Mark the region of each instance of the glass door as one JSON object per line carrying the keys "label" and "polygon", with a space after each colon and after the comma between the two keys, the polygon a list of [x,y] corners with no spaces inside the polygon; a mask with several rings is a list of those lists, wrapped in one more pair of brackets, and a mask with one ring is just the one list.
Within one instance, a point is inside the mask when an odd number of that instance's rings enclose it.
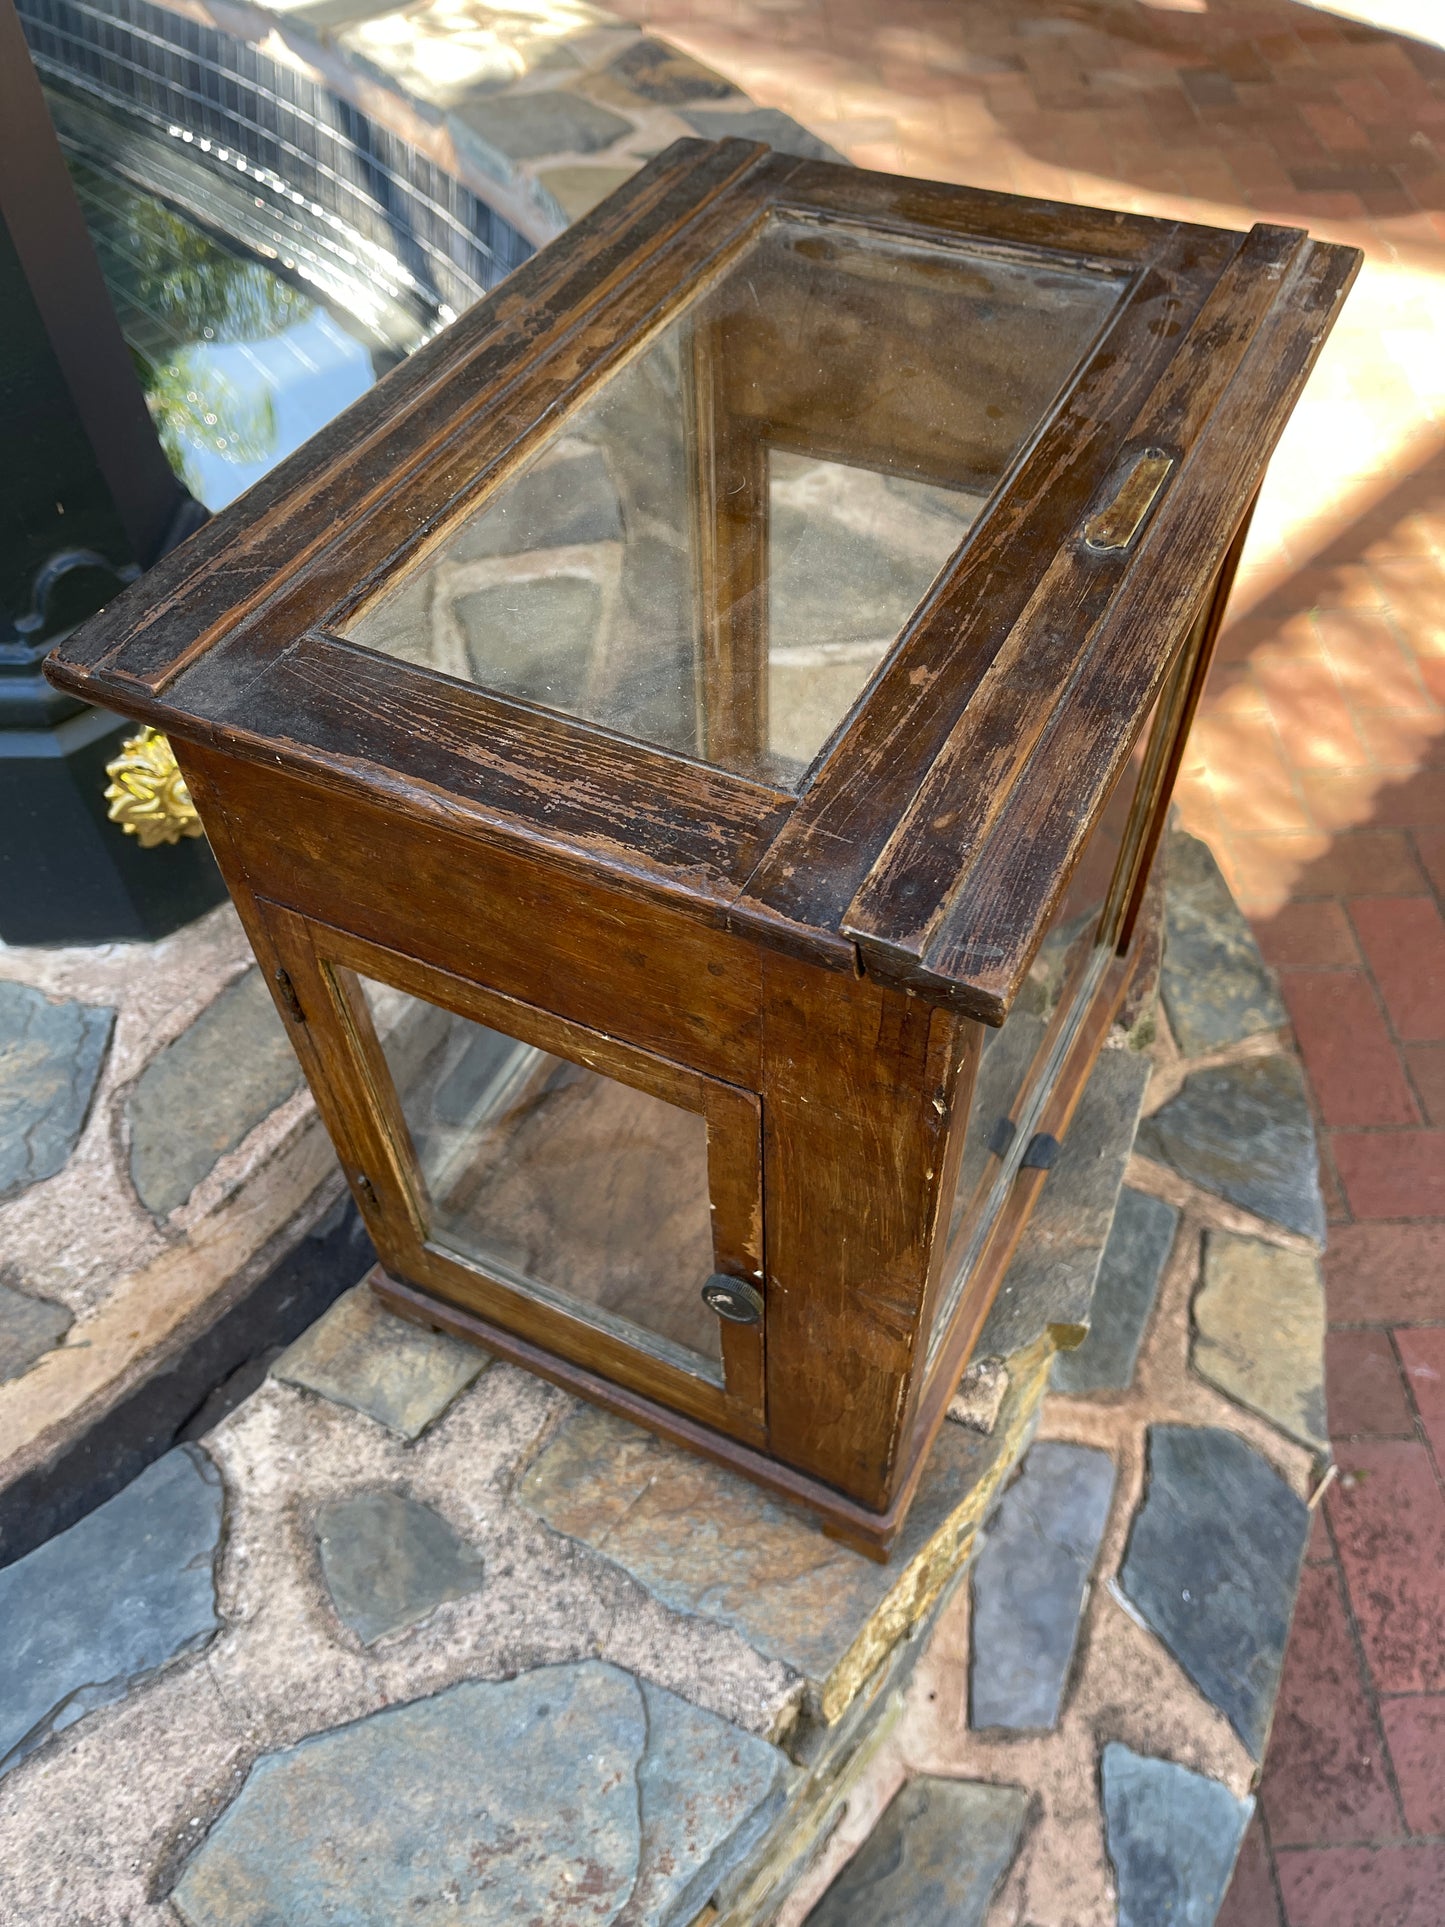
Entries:
{"label": "glass door", "polygon": [[719,1273],[761,1290],[760,1106],[754,1095],[353,937],[267,905],[267,921],[306,1016],[305,1030],[319,1058],[312,1084],[365,1208],[384,1262],[406,1280],[453,1300],[533,1345],[744,1437],[757,1438],[762,1428],[762,1325],[719,1318],[702,1290]]}

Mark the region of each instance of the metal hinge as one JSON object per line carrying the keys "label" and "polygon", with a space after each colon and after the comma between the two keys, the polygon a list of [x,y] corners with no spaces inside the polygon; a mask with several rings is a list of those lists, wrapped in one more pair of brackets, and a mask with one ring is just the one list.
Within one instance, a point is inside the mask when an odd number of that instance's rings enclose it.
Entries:
{"label": "metal hinge", "polygon": [[1021,1169],[1051,1169],[1056,1162],[1062,1148],[1059,1140],[1049,1133],[1036,1133],[1030,1142],[1021,1161]]}
{"label": "metal hinge", "polygon": [[273,980],[281,1000],[289,1017],[298,1024],[305,1024],[306,1018],[294,986],[285,968],[277,968],[274,973]]}

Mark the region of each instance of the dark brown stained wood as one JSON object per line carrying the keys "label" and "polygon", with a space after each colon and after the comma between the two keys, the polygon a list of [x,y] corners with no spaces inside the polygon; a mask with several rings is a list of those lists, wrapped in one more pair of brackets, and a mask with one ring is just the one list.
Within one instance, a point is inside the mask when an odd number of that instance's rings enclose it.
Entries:
{"label": "dark brown stained wood", "polygon": [[836,929],[883,845],[1011,631],[1054,552],[1074,530],[1115,459],[1128,423],[1158,382],[1241,237],[1215,235],[1209,247],[1173,238],[1170,246],[1146,269],[1117,320],[993,507],[972,530],[958,557],[913,618],[882,676],[820,767],[748,884],[737,911],[784,923]]}
{"label": "dark brown stained wood", "polygon": [[1171,236],[1186,231],[1205,243],[1217,239],[1219,230],[1199,226],[1188,228],[1169,220],[1021,197],[999,192],[870,171],[841,169],[832,164],[809,160],[793,171],[779,204],[924,234],[983,235],[996,242],[1027,249],[1041,248],[1103,261],[1142,264]]}
{"label": "dark brown stained wood", "polygon": [[[518,999],[739,1086],[758,1089],[761,961],[754,946],[661,905],[647,905],[584,876],[538,865],[525,850],[497,848],[424,824],[397,836],[377,807],[342,798],[315,783],[183,745],[180,758],[188,779],[195,770],[222,829],[244,888],[389,949],[399,950]],[[383,846],[394,850],[385,863],[377,859]]]}
{"label": "dark brown stained wood", "polygon": [[770,955],[764,961],[763,1121],[767,1242],[768,1420],[771,1451],[792,1466],[838,1485],[880,1511],[888,1506],[916,1338],[960,1051],[957,1020],[918,1001]]}
{"label": "dark brown stained wood", "polygon": [[[728,194],[757,172],[768,150],[747,142],[700,143],[678,142],[633,181],[616,204],[612,198],[527,264],[428,347],[402,364],[246,496],[244,513],[228,510],[147,577],[144,595],[117,597],[86,636],[85,661],[113,684],[157,691],[239,618],[257,609],[299,570],[311,590],[299,629],[352,585],[357,557],[342,557],[341,585],[316,569],[328,549],[352,544],[365,511],[393,502],[398,522],[371,536],[394,545],[412,511],[405,497],[420,465],[463,438],[485,415],[497,460],[511,443],[497,400],[541,366],[556,402],[570,385],[564,369],[569,345],[584,368],[599,349],[578,327],[578,318],[638,278],[660,252],[669,260],[671,284],[765,204],[761,195]],[[453,493],[477,457],[471,446],[458,461]],[[655,305],[654,277],[645,275],[644,306]],[[466,383],[467,406],[459,412],[455,384]],[[688,229],[694,243],[668,249]]]}
{"label": "dark brown stained wood", "polygon": [[[922,783],[846,913],[844,928],[867,939],[886,933],[890,945],[905,953],[921,947],[944,894],[980,841],[1042,735],[1097,619],[1143,551],[1099,554],[1080,538],[1099,497],[1112,500],[1137,451],[1145,446],[1185,449],[1220,397],[1275,298],[1277,276],[1306,243],[1298,230],[1256,229],[1230,263],[1193,321],[1179,355],[1173,356],[1129,426],[1123,448],[1058,547]],[[1131,725],[1141,717],[1146,702],[1130,710]]]}
{"label": "dark brown stained wood", "polygon": [[700,900],[728,903],[791,803],[787,795],[563,716],[489,694],[423,669],[313,635],[305,635],[241,690],[235,689],[235,664],[221,652],[203,659],[177,683],[172,700],[185,703],[192,729],[213,725],[212,738],[231,752],[274,763],[274,743],[286,742],[293,767],[360,797],[385,790],[396,810],[484,833],[529,839],[539,818],[551,844],[594,868],[648,881],[697,909]]}
{"label": "dark brown stained wood", "polygon": [[[1192,392],[1170,398],[1185,454],[1098,626],[1068,654],[1082,659],[1077,668],[1048,647],[1058,622],[1079,624],[1067,579],[1083,544],[1055,565],[1065,603],[1036,607],[1023,621],[994,701],[979,700],[962,721],[843,924],[860,941],[866,968],[901,982],[925,982],[987,1021],[1001,1022],[1029,963],[1054,901],[1131,747],[1140,711],[1154,701],[1169,653],[1195,615],[1201,571],[1219,570],[1258,485],[1261,472],[1362,258],[1357,251],[1302,244],[1290,248],[1283,294],[1291,299],[1254,314],[1247,352],[1233,358],[1232,377],[1216,397],[1211,436],[1199,454],[1189,447],[1216,362],[1212,357]],[[1063,700],[1033,718],[1028,714],[1039,659],[1069,672]],[[1140,441],[1160,442],[1159,417],[1151,406],[1137,427]],[[1002,686],[1006,669],[1017,668],[1014,688]]]}

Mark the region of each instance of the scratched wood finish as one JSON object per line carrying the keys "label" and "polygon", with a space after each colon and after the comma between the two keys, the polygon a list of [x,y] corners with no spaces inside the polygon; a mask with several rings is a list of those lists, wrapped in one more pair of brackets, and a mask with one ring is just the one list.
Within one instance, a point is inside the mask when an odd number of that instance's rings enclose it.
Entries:
{"label": "scratched wood finish", "polygon": [[[377,1289],[404,1314],[464,1334],[814,1509],[829,1532],[882,1557],[902,1521],[953,1388],[1047,1173],[1032,1168],[977,1192],[971,1264],[945,1331],[930,1330],[951,1286],[949,1225],[985,1025],[1003,1022],[1156,702],[1157,720],[1097,938],[1118,952],[1028,1071],[1041,1129],[1061,1136],[1146,945],[1134,926],[1263,468],[1347,290],[1358,257],[1279,227],[1236,234],[802,162],[742,141],[675,145],[63,644],[47,668],[58,685],[165,728],[386,1269]],[[339,635],[351,614],[513,478],[565,416],[696,300],[681,354],[692,505],[699,754],[684,755],[376,653]],[[714,1264],[761,1285],[763,1320],[720,1330],[721,1368],[694,1370],[437,1243],[419,1157],[360,979],[370,977],[703,1117]],[[859,701],[793,789],[768,771],[768,451],[772,447],[989,496]],[[927,347],[954,243],[979,260],[1091,277],[1110,297],[1036,423],[931,371],[894,405],[882,377],[908,353],[906,311]],[[1125,549],[1091,549],[1083,534],[1146,448],[1173,463],[1146,521]],[[913,263],[896,314],[869,308],[860,233]],[[745,256],[764,329],[707,302]],[[783,230],[817,274],[803,297],[767,249]],[[975,358],[997,391],[1010,343],[1000,337]]]}

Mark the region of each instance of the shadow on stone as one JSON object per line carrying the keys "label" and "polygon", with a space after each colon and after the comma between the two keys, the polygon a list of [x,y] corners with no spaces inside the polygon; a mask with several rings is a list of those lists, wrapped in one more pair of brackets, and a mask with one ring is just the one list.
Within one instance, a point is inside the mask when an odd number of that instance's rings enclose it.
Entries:
{"label": "shadow on stone", "polygon": [[1056,1357],[1051,1379],[1052,1389],[1079,1398],[1103,1391],[1125,1390],[1131,1385],[1142,1339],[1155,1303],[1162,1272],[1171,1250],[1180,1213],[1162,1200],[1124,1188],[1105,1250],[1091,1307],[1088,1337],[1079,1348]]}
{"label": "shadow on stone", "polygon": [[217,997],[174,1041],[149,1062],[130,1093],[126,1109],[131,1141],[130,1174],[139,1198],[158,1219],[180,1206],[216,1163],[301,1086],[301,1070],[259,969],[252,968]]}

